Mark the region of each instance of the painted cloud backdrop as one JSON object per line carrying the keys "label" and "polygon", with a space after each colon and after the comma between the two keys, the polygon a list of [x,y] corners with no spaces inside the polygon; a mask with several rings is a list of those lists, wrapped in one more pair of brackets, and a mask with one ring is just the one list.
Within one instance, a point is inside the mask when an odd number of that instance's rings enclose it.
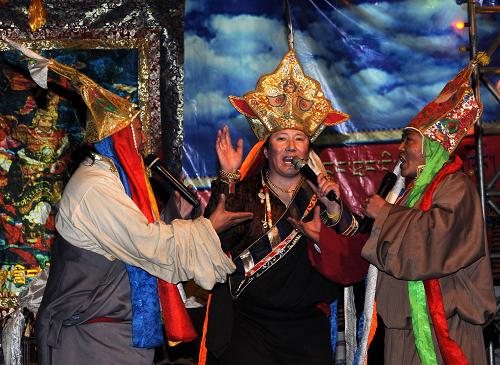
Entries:
{"label": "painted cloud backdrop", "polygon": [[[345,134],[356,132],[402,128],[425,105],[435,97],[446,83],[468,62],[468,54],[459,52],[459,46],[468,44],[468,32],[453,29],[452,22],[467,19],[466,8],[451,0],[358,1],[290,0],[295,46],[305,72],[319,81],[334,107],[351,115],[349,122],[335,128],[333,132]],[[228,95],[241,95],[253,89],[260,75],[272,72],[288,49],[282,1],[187,0],[185,24],[185,143],[184,165],[188,176],[214,176],[216,169],[216,158],[213,145],[217,128],[229,123],[234,137],[244,137],[246,152],[255,141],[244,118],[237,113],[226,99]],[[488,17],[478,19],[479,39],[485,42],[498,33],[497,19]],[[500,109],[488,92],[482,92],[486,120],[498,119]]]}

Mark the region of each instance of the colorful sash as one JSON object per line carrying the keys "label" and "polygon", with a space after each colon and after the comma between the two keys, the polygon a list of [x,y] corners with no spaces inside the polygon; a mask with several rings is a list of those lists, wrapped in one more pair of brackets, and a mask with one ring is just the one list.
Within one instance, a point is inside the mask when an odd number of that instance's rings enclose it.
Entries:
{"label": "colorful sash", "polygon": [[[427,310],[431,317],[439,348],[443,361],[445,365],[461,365],[470,364],[460,348],[454,340],[450,338],[441,289],[439,279],[430,279],[423,281],[412,281],[408,282],[413,329],[415,334],[415,339],[418,352],[423,365],[432,364],[437,363],[436,355],[432,339],[430,322],[428,317]],[[447,176],[460,170],[462,166],[462,160],[456,155],[454,160],[449,163],[445,164],[432,181],[427,187],[423,195],[419,209],[425,212],[429,210],[432,204],[432,197],[440,182]]]}
{"label": "colorful sash", "polygon": [[[236,271],[229,278],[229,283],[231,294],[235,299],[242,293],[244,289],[286,255],[300,240],[304,235],[296,230],[287,219],[290,216],[289,205],[286,210],[271,229],[255,241],[246,249],[240,254],[232,259],[236,266]],[[315,206],[318,200],[316,195],[312,195],[303,188],[300,187],[292,199],[292,203],[298,210],[301,215],[301,219],[307,217]]]}

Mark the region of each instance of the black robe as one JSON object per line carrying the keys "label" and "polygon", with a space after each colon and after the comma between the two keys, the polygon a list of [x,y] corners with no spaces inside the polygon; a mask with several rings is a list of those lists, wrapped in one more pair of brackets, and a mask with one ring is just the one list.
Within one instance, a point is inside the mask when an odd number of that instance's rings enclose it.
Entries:
{"label": "black robe", "polygon": [[[228,283],[217,286],[214,290],[210,307],[206,344],[209,354],[207,363],[254,365],[288,364],[329,365],[333,363],[330,336],[330,327],[328,315],[318,308],[319,303],[330,303],[343,295],[342,286],[326,279],[314,269],[308,258],[306,238],[302,237],[290,250],[265,272],[253,281],[235,298],[231,296]],[[226,209],[232,211],[249,211],[254,213],[254,219],[220,234],[223,249],[235,258],[266,232],[262,223],[265,216],[265,205],[258,195],[262,188],[261,177],[260,173],[237,184],[235,193],[228,196],[226,200]],[[270,198],[272,209],[273,223],[284,214],[300,219],[297,198],[299,194],[295,196],[288,210],[282,202],[270,191]],[[212,195],[205,213],[207,217],[215,207],[220,193],[228,194],[228,185],[216,180],[212,185]],[[300,192],[302,197],[312,197],[312,191],[304,181]]]}

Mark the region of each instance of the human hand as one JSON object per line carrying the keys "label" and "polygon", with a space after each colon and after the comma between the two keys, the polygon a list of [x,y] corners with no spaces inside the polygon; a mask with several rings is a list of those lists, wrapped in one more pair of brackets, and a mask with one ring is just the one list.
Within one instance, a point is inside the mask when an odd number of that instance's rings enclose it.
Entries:
{"label": "human hand", "polygon": [[[191,215],[193,211],[194,207],[194,206],[182,197],[178,191],[174,191],[174,197],[176,206],[180,216],[183,219],[188,219]],[[200,200],[199,196],[198,196],[197,191],[191,183],[190,185],[186,187],[190,190],[190,192]]]}
{"label": "human hand", "polygon": [[240,167],[242,162],[243,152],[243,139],[238,139],[236,146],[236,148],[233,147],[231,137],[228,126],[226,124],[222,129],[217,132],[216,146],[216,150],[219,162],[221,169],[230,172],[236,172]]}
{"label": "human hand", "polygon": [[376,194],[365,199],[365,202],[362,204],[364,215],[369,217],[373,219],[376,219],[383,207],[387,204],[389,204],[383,198]]}
{"label": "human hand", "polygon": [[313,214],[313,219],[308,222],[304,222],[288,216],[288,221],[298,230],[301,232],[308,238],[314,242],[318,243],[320,239],[321,222],[320,215],[320,206],[315,206]]}
{"label": "human hand", "polygon": [[317,177],[317,187],[309,181],[306,181],[313,190],[318,197],[318,198],[325,206],[328,212],[333,215],[340,211],[340,205],[336,201],[332,201],[327,198],[327,196],[332,190],[334,193],[338,200],[340,196],[340,189],[339,184],[329,177],[325,177],[321,172]]}
{"label": "human hand", "polygon": [[221,194],[217,205],[215,209],[210,216],[209,219],[211,222],[213,227],[217,233],[221,233],[226,230],[230,228],[238,225],[248,220],[253,218],[253,213],[249,212],[230,212],[225,210],[225,195]]}

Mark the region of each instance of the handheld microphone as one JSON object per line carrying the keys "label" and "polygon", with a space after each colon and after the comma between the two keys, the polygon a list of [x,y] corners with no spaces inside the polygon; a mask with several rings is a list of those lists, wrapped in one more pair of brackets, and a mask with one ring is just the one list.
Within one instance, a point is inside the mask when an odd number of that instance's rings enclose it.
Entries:
{"label": "handheld microphone", "polygon": [[[376,194],[385,199],[390,191],[391,191],[395,184],[397,179],[397,175],[392,172],[387,172],[384,176],[378,190]],[[365,217],[361,221],[357,232],[365,233],[369,233],[371,230],[374,222],[373,218]]]}
{"label": "handheld microphone", "polygon": [[[317,177],[316,173],[312,170],[304,160],[296,156],[292,158],[292,164],[294,168],[300,172],[303,176],[317,187],[318,187],[317,182]],[[334,201],[340,204],[340,203],[334,192],[335,191],[330,191],[327,195],[328,200],[333,201]]]}
{"label": "handheld microphone", "polygon": [[172,188],[180,193],[183,198],[196,208],[200,205],[200,201],[198,199],[185,185],[172,175],[159,159],[159,158],[153,155],[148,155],[144,160],[148,168],[154,171],[166,181]]}

